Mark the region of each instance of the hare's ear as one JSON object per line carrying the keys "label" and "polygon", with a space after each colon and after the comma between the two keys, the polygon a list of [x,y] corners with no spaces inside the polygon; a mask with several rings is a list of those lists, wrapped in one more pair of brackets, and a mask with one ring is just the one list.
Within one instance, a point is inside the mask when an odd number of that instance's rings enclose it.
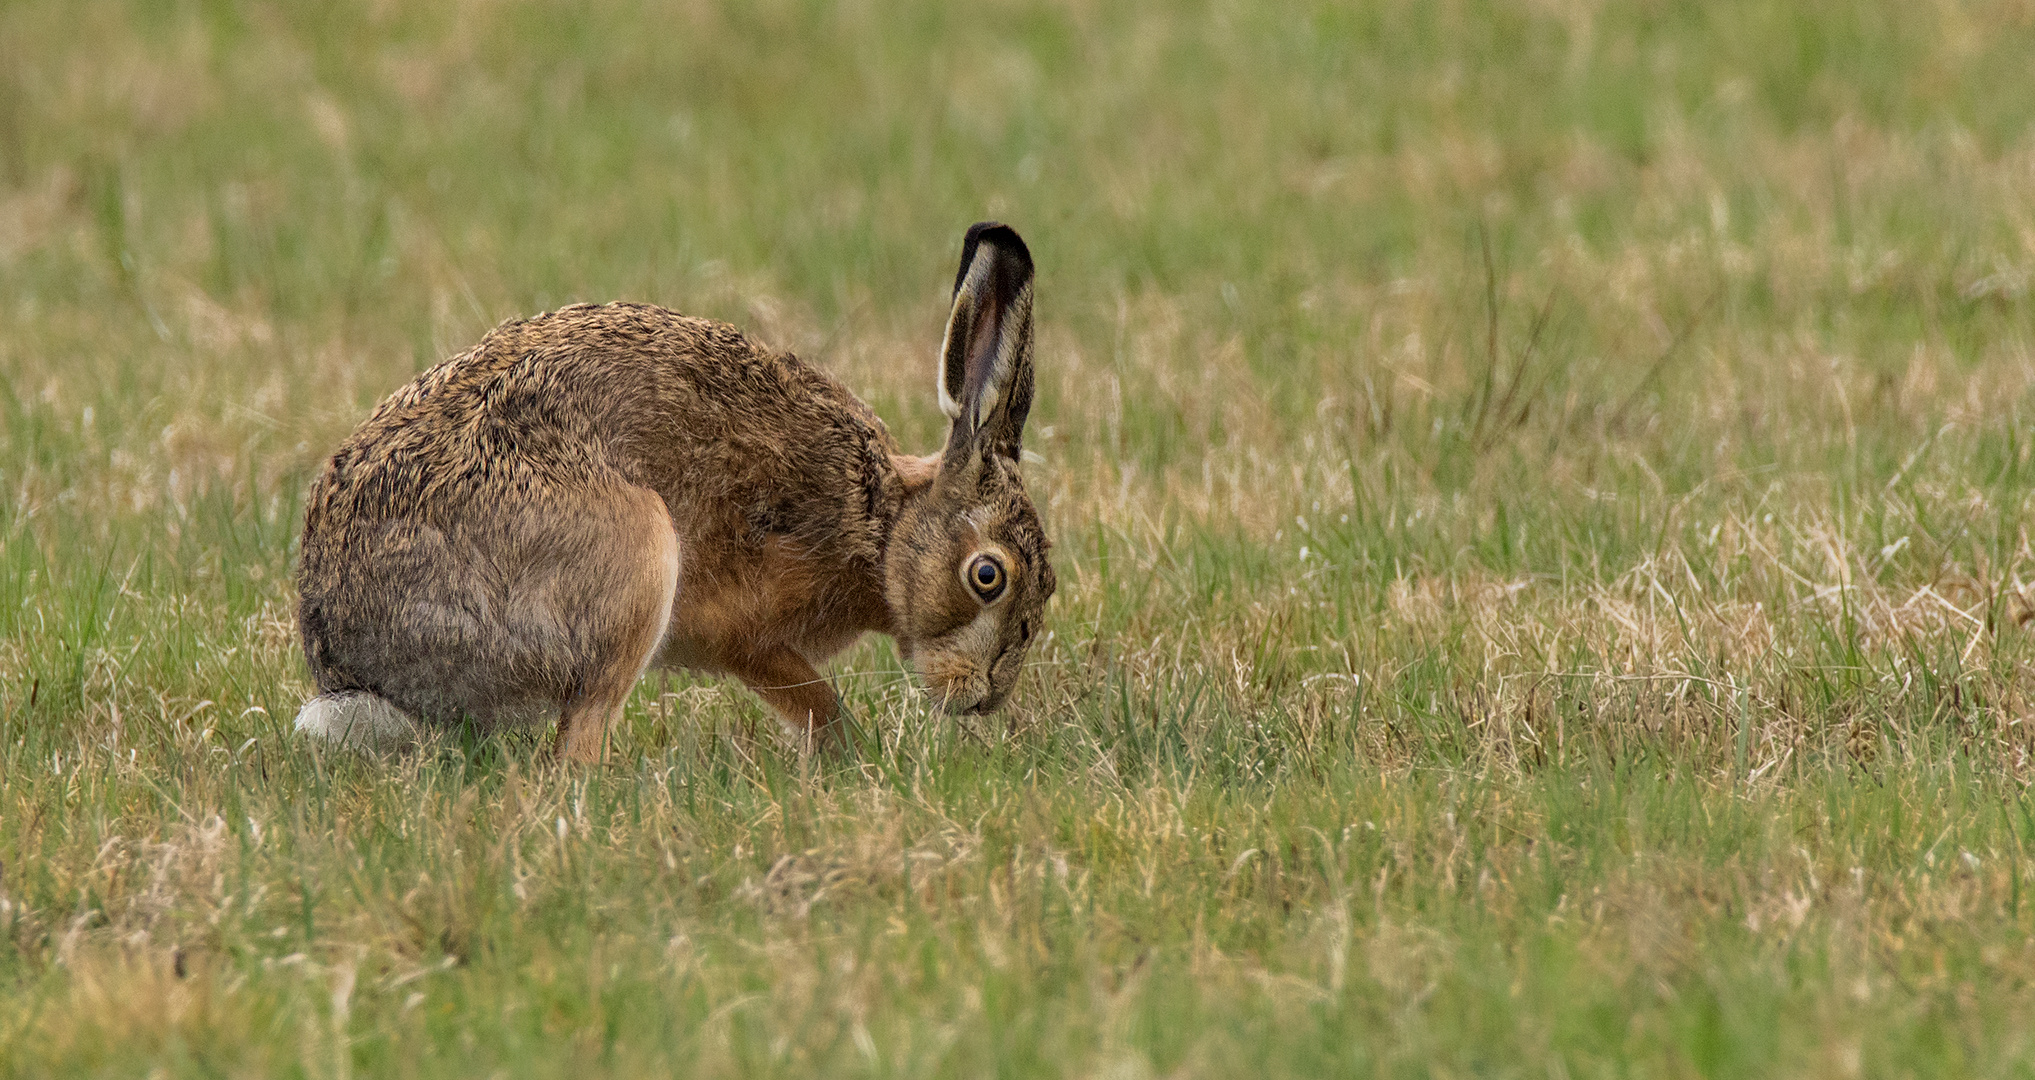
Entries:
{"label": "hare's ear", "polygon": [[954,421],[949,443],[949,454],[971,447],[988,448],[1014,459],[1019,455],[1022,430],[1032,399],[1032,294],[1033,264],[1026,245],[1014,230],[1000,223],[986,222],[973,225],[967,232],[941,351],[939,397],[942,411]]}

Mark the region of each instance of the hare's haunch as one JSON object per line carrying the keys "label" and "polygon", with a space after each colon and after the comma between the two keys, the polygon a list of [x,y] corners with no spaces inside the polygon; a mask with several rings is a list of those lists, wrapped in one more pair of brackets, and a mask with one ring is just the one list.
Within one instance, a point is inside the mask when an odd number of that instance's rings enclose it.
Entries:
{"label": "hare's haunch", "polygon": [[610,725],[640,675],[653,664],[733,674],[799,730],[820,745],[839,741],[837,699],[813,666],[870,630],[890,634],[948,710],[987,713],[1009,694],[1055,582],[1043,530],[1018,474],[1022,430],[1032,398],[1032,260],[1010,228],[986,222],[968,230],[942,349],[937,391],[953,426],[941,454],[905,456],[871,409],[819,369],[751,343],[731,327],[643,305],[576,306],[502,326],[389,397],[336,452],[310,491],[299,572],[301,640],[320,692],[297,716],[298,730],[350,743],[389,745],[431,726],[470,723],[486,728],[557,722],[556,750],[570,759],[599,760]]}

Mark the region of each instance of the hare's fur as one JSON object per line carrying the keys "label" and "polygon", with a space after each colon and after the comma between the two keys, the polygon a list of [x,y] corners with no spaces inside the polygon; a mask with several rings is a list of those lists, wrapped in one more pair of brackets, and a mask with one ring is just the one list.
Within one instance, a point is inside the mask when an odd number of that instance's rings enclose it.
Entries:
{"label": "hare's fur", "polygon": [[[299,576],[301,632],[319,694],[298,715],[298,730],[363,745],[405,742],[418,724],[470,723],[487,728],[558,721],[557,750],[576,759],[601,757],[607,729],[646,666],[681,666],[737,675],[800,730],[831,739],[836,698],[812,666],[870,630],[893,634],[950,707],[987,709],[1002,700],[1052,583],[1045,539],[1016,471],[1017,433],[1030,397],[1028,256],[1023,263],[1022,340],[973,346],[984,358],[1022,349],[1022,388],[1007,373],[1001,393],[1024,404],[957,428],[943,456],[904,456],[876,415],[837,382],[794,357],[758,347],[730,327],[643,305],[576,306],[502,326],[390,397],[337,451],[310,493]],[[983,550],[1010,566],[1011,591],[992,603],[969,593],[954,569]],[[1006,303],[1003,318],[998,334],[1017,335]]]}
{"label": "hare's fur", "polygon": [[365,692],[342,692],[317,695],[304,705],[295,721],[296,731],[342,745],[370,749],[401,747],[415,741],[420,732],[414,720],[380,696]]}

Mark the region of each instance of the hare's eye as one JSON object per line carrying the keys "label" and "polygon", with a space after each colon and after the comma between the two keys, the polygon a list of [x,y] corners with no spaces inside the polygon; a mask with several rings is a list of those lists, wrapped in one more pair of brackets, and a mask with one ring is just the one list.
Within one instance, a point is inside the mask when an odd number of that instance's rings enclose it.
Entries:
{"label": "hare's eye", "polygon": [[970,561],[964,573],[967,583],[983,603],[993,602],[1004,591],[1006,584],[1006,574],[1001,562],[993,555],[979,554]]}

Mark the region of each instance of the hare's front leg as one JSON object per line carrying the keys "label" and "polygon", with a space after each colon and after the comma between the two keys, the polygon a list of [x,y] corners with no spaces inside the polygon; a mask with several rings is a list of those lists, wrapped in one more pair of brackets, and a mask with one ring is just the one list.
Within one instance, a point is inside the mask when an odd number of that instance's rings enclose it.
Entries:
{"label": "hare's front leg", "polygon": [[808,749],[839,750],[843,741],[837,697],[828,683],[804,658],[790,648],[782,647],[749,659],[733,672],[783,718],[794,732],[801,734]]}

